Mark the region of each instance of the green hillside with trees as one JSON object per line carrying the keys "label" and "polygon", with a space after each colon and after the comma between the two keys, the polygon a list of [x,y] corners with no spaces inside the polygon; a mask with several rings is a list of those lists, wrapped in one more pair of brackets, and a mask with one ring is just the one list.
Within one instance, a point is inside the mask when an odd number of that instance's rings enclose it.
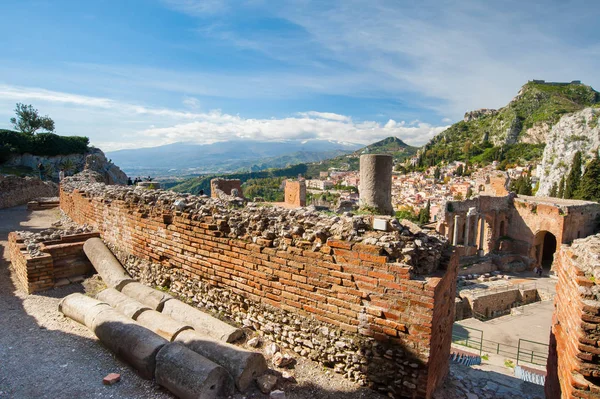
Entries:
{"label": "green hillside with trees", "polygon": [[333,168],[341,170],[358,171],[360,155],[368,153],[379,154],[387,154],[392,155],[395,161],[399,163],[415,155],[418,151],[418,147],[414,147],[407,144],[397,137],[389,137],[367,146],[356,151],[351,154],[336,157],[325,161],[308,164],[307,177],[319,177],[319,172],[329,170]]}
{"label": "green hillside with trees", "polygon": [[538,133],[554,125],[563,115],[581,110],[590,106],[600,106],[600,94],[589,86],[576,82],[565,84],[546,83],[539,81],[531,81],[524,85],[517,96],[506,106],[498,110],[484,110],[467,113],[464,120],[456,123],[435,137],[421,149],[419,167],[423,168],[444,162],[465,161],[475,164],[485,164],[495,161],[506,163],[518,163],[541,159],[544,146],[543,141]]}

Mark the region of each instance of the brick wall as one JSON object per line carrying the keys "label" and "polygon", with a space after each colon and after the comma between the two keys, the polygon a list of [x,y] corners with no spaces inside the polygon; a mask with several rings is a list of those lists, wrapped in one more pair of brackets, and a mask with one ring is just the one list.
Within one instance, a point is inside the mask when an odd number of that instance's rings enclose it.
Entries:
{"label": "brick wall", "polygon": [[[399,263],[389,263],[381,247],[330,239],[317,249],[308,242],[299,242],[294,246],[273,248],[271,239],[257,238],[252,242],[229,236],[220,230],[221,225],[210,217],[193,217],[188,213],[175,212],[168,215],[151,207],[140,206],[119,200],[107,201],[97,197],[90,198],[75,189],[72,193],[61,191],[61,208],[77,223],[96,226],[103,238],[119,252],[153,264],[154,269],[165,269],[162,273],[177,277],[169,277],[171,286],[177,289],[204,284],[230,294],[219,295],[224,303],[237,295],[241,300],[234,307],[220,306],[231,310],[231,320],[244,309],[259,307],[265,311],[282,312],[339,331],[336,341],[330,341],[329,349],[342,338],[361,346],[354,356],[336,356],[330,361],[342,364],[341,370],[360,382],[388,393],[393,397],[420,398],[430,397],[447,372],[454,308],[453,296],[456,282],[457,265],[455,256],[446,261],[447,271],[440,271],[440,276],[412,278],[409,266]],[[314,352],[314,341],[298,339],[291,345],[297,353]],[[269,326],[269,334],[285,334],[291,326],[284,326],[279,331]]]}
{"label": "brick wall", "polygon": [[306,206],[306,181],[290,180],[286,180],[285,185],[285,191],[284,195],[285,203],[291,205],[298,207]]}
{"label": "brick wall", "polygon": [[557,290],[551,335],[551,345],[547,368],[546,389],[546,398],[600,398],[600,302],[598,298],[598,279],[600,275],[600,263],[597,258],[600,248],[600,234],[576,241],[571,246],[563,245],[555,258],[555,270],[558,277]]}
{"label": "brick wall", "polygon": [[27,251],[22,238],[15,232],[10,232],[8,250],[11,261],[21,288],[29,294],[53,288],[60,279],[67,279],[71,277],[80,276],[90,273],[93,269],[83,252],[83,244],[88,238],[100,236],[98,233],[77,234],[63,237],[59,240],[49,241],[40,244],[41,256],[32,257]]}

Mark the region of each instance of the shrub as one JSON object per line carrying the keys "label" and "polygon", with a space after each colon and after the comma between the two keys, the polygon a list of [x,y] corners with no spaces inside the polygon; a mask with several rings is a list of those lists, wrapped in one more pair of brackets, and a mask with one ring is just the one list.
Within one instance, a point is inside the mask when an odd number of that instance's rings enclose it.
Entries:
{"label": "shrub", "polygon": [[77,153],[83,153],[88,150],[89,140],[87,137],[79,136],[61,136],[51,133],[41,133],[34,135],[29,135],[8,130],[0,130],[0,162],[4,161],[11,155],[18,155],[26,153],[41,156],[48,156],[65,155]]}

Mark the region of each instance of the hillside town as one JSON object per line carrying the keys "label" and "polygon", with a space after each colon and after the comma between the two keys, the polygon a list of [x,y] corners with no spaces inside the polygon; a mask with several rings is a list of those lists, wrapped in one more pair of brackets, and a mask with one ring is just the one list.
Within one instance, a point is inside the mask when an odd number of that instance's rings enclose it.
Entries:
{"label": "hillside town", "polygon": [[[465,174],[467,167],[466,162],[451,162],[450,164],[438,167],[431,167],[423,172],[417,171],[406,173],[394,172],[392,178],[392,199],[395,210],[408,212],[416,215],[429,204],[430,210],[430,222],[437,222],[439,212],[444,206],[447,201],[468,199],[475,195],[485,195],[504,196],[509,192],[510,182],[526,176],[530,176],[531,187],[534,191],[537,184],[536,168],[532,165],[511,167],[504,171],[497,169],[498,161],[481,168],[474,167]],[[359,197],[357,191],[346,189],[360,187],[360,171],[342,171],[332,170],[328,172],[321,172],[318,179],[306,179],[306,186],[308,191],[317,194],[325,191],[339,195],[339,201],[349,201],[358,206]],[[415,161],[411,159],[408,163]]]}

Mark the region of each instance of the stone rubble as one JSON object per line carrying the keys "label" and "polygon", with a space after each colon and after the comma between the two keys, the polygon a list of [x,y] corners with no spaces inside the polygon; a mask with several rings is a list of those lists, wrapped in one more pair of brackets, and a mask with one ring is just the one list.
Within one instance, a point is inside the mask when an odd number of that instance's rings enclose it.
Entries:
{"label": "stone rubble", "polygon": [[39,232],[23,231],[15,231],[24,241],[27,250],[31,257],[36,257],[44,255],[40,250],[39,244],[49,241],[60,240],[62,237],[85,233],[90,233],[94,231],[92,226],[85,225],[81,226],[73,222],[67,217],[63,215],[60,220],[52,224],[52,227]]}
{"label": "stone rubble", "polygon": [[[395,374],[399,371],[415,384],[418,376],[417,372],[418,364],[407,360],[408,354],[401,348],[387,345],[371,338],[350,335],[333,326],[326,327],[310,318],[254,303],[246,298],[225,289],[216,288],[202,281],[190,278],[180,270],[149,262],[124,253],[114,246],[107,244],[132,277],[149,286],[169,287],[169,292],[222,320],[245,328],[248,335],[257,334],[265,345],[264,354],[268,359],[284,350],[289,350],[329,368],[348,379],[363,386],[369,386],[369,377],[382,380],[391,374]],[[395,361],[396,370],[389,370],[382,365],[389,360]]]}
{"label": "stone rubble", "polygon": [[442,253],[448,245],[446,239],[440,236],[419,231],[412,232],[410,226],[404,226],[395,219],[389,219],[389,231],[376,231],[372,229],[373,215],[331,215],[319,212],[312,208],[287,209],[261,205],[252,202],[246,203],[235,198],[230,201],[216,198],[129,186],[108,186],[99,182],[102,176],[97,176],[91,171],[85,171],[80,174],[66,178],[63,182],[63,190],[69,191],[78,190],[91,198],[101,198],[107,203],[114,201],[123,201],[145,212],[153,212],[167,214],[177,213],[184,214],[195,220],[211,220],[222,234],[231,238],[238,238],[268,246],[280,247],[285,250],[289,245],[317,251],[331,238],[381,247],[382,255],[387,255],[389,262],[399,262],[412,266],[414,274],[430,274],[439,267]]}

